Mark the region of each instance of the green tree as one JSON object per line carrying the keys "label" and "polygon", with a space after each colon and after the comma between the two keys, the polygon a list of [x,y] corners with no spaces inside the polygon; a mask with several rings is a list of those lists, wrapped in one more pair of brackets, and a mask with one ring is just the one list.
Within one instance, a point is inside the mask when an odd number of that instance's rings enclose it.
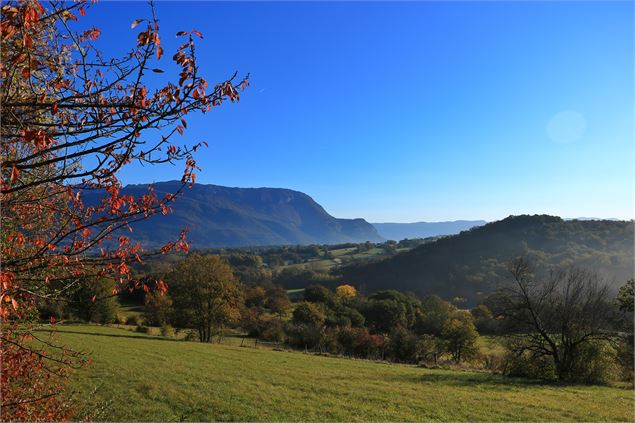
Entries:
{"label": "green tree", "polygon": [[293,323],[312,325],[318,327],[322,326],[326,319],[326,315],[320,306],[314,303],[304,301],[298,304],[295,309],[293,313]]}
{"label": "green tree", "polygon": [[82,284],[75,294],[71,309],[79,318],[90,322],[105,324],[114,322],[119,309],[119,305],[114,293],[116,285],[113,279],[102,278],[88,284]]}
{"label": "green tree", "polygon": [[416,356],[417,362],[427,364],[431,363],[437,366],[439,357],[444,351],[444,342],[433,335],[426,334],[420,337],[416,344]]}
{"label": "green tree", "polygon": [[334,296],[333,293],[323,286],[318,284],[314,284],[306,287],[304,293],[305,301],[312,302],[328,304],[332,302]]}
{"label": "green tree", "polygon": [[469,357],[477,351],[476,342],[478,338],[478,333],[474,325],[473,320],[469,312],[461,311],[455,311],[446,322],[442,331],[442,336],[446,343],[447,350],[451,353],[452,357],[457,363],[464,359]]}
{"label": "green tree", "polygon": [[451,314],[455,308],[448,302],[435,295],[429,295],[422,300],[422,314],[418,316],[415,326],[417,333],[422,334],[431,334],[436,336],[440,336]]}
{"label": "green tree", "polygon": [[166,279],[169,285],[175,311],[175,323],[181,327],[189,327],[197,330],[200,342],[209,342],[213,334],[219,332],[227,324],[237,320],[240,316],[239,309],[243,299],[242,287],[233,274],[231,267],[219,255],[210,255],[204,256],[192,254],[175,266]]}
{"label": "green tree", "polygon": [[291,310],[292,306],[291,302],[286,292],[283,288],[276,287],[268,290],[266,294],[266,305],[271,312],[275,314],[281,319]]}
{"label": "green tree", "polygon": [[399,326],[406,327],[408,322],[406,314],[406,309],[403,303],[390,299],[370,299],[363,308],[363,312],[367,325],[375,331],[386,334],[391,332],[395,328]]}
{"label": "green tree", "polygon": [[148,293],[147,293],[144,299],[144,324],[148,326],[155,326],[160,327],[171,322],[173,310],[172,308],[173,300],[166,294],[159,291],[153,291]]}

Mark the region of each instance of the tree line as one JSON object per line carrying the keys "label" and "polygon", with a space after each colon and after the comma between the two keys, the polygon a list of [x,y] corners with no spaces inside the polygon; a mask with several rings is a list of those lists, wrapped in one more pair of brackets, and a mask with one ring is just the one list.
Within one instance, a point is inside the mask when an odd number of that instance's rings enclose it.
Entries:
{"label": "tree line", "polygon": [[[472,309],[461,309],[462,299],[445,300],[436,295],[418,296],[393,290],[384,290],[365,296],[349,283],[330,288],[314,283],[305,288],[301,299],[292,302],[284,288],[273,284],[242,284],[225,258],[218,255],[190,254],[163,275],[169,286],[168,293],[154,290],[144,294],[144,325],[160,327],[163,334],[171,334],[174,329],[190,331],[200,342],[210,342],[214,336],[222,336],[229,329],[263,341],[279,343],[300,350],[429,366],[460,366],[476,367],[513,376],[573,382],[601,383],[617,379],[633,380],[633,279],[623,286],[618,296],[613,298],[605,281],[597,274],[575,268],[565,268],[542,273],[534,270],[526,258],[520,258],[509,264],[509,284]],[[82,317],[104,322],[116,321],[116,302],[113,298],[103,302],[87,302]],[[499,342],[505,353],[492,353],[480,347],[484,343]]]}

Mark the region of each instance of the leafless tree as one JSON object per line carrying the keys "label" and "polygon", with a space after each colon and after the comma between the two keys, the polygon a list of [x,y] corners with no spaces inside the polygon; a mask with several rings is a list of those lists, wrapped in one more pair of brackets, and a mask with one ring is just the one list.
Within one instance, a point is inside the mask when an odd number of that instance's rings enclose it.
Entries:
{"label": "leafless tree", "polygon": [[574,268],[552,270],[546,277],[537,277],[526,259],[520,258],[510,263],[510,270],[514,283],[503,291],[498,302],[498,313],[514,325],[512,351],[515,355],[528,353],[535,359],[552,358],[557,377],[561,380],[575,379],[575,369],[580,367],[580,352],[589,343],[600,341],[614,342],[613,308],[610,299],[608,286],[602,277],[590,271]]}

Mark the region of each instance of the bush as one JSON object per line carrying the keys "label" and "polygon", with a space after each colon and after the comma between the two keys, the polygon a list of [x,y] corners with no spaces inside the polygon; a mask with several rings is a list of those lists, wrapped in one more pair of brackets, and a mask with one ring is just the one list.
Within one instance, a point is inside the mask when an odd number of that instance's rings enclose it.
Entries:
{"label": "bush", "polygon": [[182,339],[185,341],[197,341],[199,340],[199,336],[197,331],[195,330],[186,330],[186,334],[184,338]]}
{"label": "bush", "polygon": [[144,301],[144,324],[151,326],[158,326],[160,327],[172,321],[172,301],[168,295],[158,291],[154,291],[146,294]]}
{"label": "bush", "polygon": [[115,317],[114,323],[117,324],[122,324],[122,325],[127,323],[127,319],[126,316],[121,313],[117,313]]}
{"label": "bush", "polygon": [[515,377],[520,377],[533,379],[556,380],[556,374],[555,367],[552,360],[548,357],[533,357],[528,352],[516,353],[510,353],[505,356],[503,369],[503,373],[508,376]]}
{"label": "bush", "polygon": [[126,318],[125,323],[126,325],[137,326],[140,324],[140,320],[137,315],[131,315]]}
{"label": "bush", "polygon": [[55,320],[63,320],[65,313],[64,306],[59,302],[49,301],[38,303],[38,308],[41,319],[48,321],[52,318]]}
{"label": "bush", "polygon": [[293,322],[300,325],[302,324],[312,326],[321,326],[326,321],[326,316],[321,306],[317,304],[306,301],[298,304],[293,312]]}
{"label": "bush", "polygon": [[606,341],[590,341],[578,345],[574,356],[575,360],[571,365],[567,373],[563,375],[557,373],[553,356],[536,356],[531,354],[527,348],[523,349],[521,343],[513,345],[506,357],[504,369],[504,373],[510,376],[549,380],[559,379],[565,381],[592,384],[605,384],[619,377],[618,352]]}
{"label": "bush", "polygon": [[268,320],[270,321],[265,321],[262,330],[260,334],[260,338],[265,341],[274,342],[285,342],[286,335],[282,323],[278,320]]}
{"label": "bush", "polygon": [[416,343],[415,350],[416,348],[416,360],[418,364],[434,365],[438,365],[438,360],[444,350],[443,341],[433,335],[422,335]]}
{"label": "bush", "polygon": [[346,327],[342,327],[338,329],[336,336],[339,347],[339,351],[345,354],[360,357],[377,358],[382,357],[384,348],[384,337],[381,335],[373,335],[369,333],[368,329],[364,328]]}
{"label": "bush", "polygon": [[402,327],[398,327],[391,332],[389,337],[388,354],[389,357],[396,361],[409,362],[415,362],[417,357],[417,338],[415,334]]}
{"label": "bush", "polygon": [[113,279],[104,278],[85,281],[74,294],[74,300],[71,304],[71,308],[73,313],[82,320],[95,323],[106,324],[113,323],[119,310],[119,305],[115,296],[111,294],[116,285]]}
{"label": "bush", "polygon": [[135,331],[139,333],[147,333],[149,332],[149,328],[145,326],[141,325],[137,325],[139,326],[136,326]]}
{"label": "bush", "polygon": [[573,370],[570,380],[573,381],[591,384],[605,384],[618,378],[619,370],[617,363],[617,352],[606,340],[586,343],[581,345]]}
{"label": "bush", "polygon": [[173,337],[174,335],[174,330],[171,325],[165,323],[161,326],[160,331],[161,336],[166,337]]}
{"label": "bush", "polygon": [[617,358],[621,368],[621,372],[620,379],[629,382],[633,385],[635,372],[634,366],[635,362],[634,355],[634,337],[632,332],[630,334],[621,336],[618,343]]}
{"label": "bush", "polygon": [[288,343],[295,347],[312,349],[318,347],[322,337],[322,333],[321,329],[313,325],[309,325],[301,323],[292,323],[287,326]]}

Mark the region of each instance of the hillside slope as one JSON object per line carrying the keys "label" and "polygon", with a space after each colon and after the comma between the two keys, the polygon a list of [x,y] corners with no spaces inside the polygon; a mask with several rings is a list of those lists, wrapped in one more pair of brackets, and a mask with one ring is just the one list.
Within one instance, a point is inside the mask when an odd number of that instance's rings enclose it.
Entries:
{"label": "hillside slope", "polygon": [[456,220],[458,221],[436,222],[395,223],[371,223],[382,237],[391,240],[399,241],[404,239],[425,238],[444,235],[453,235],[477,226],[482,226],[488,222],[481,220],[475,220],[471,221],[465,220]]}
{"label": "hillside slope", "polygon": [[[333,244],[351,242],[382,241],[375,228],[363,219],[339,219],[330,215],[308,195],[297,191],[275,188],[234,188],[212,185],[196,184],[190,189],[186,189],[172,205],[173,213],[166,216],[156,215],[134,225],[134,237],[147,246],[157,246],[177,236],[184,227],[189,228],[188,239],[193,248],[301,244]],[[176,181],[155,183],[154,190],[160,195],[177,191],[180,183]],[[146,192],[147,185],[128,185],[121,190],[123,194],[141,195]]]}
{"label": "hillside slope", "polygon": [[433,293],[449,298],[460,296],[468,299],[470,304],[474,304],[509,280],[507,265],[512,258],[525,254],[533,261],[538,269],[547,269],[553,266],[575,265],[585,267],[603,274],[616,286],[623,284],[628,278],[633,277],[633,222],[619,221],[566,221],[558,217],[546,216],[514,216],[466,231],[454,236],[446,237],[385,260],[369,264],[348,267],[341,270],[346,281],[354,283],[364,291],[369,292],[391,288],[423,295]]}
{"label": "hillside slope", "polygon": [[[425,369],[410,365],[388,365],[378,362],[319,356],[307,354],[194,342],[175,341],[119,329],[89,325],[60,326],[54,332],[59,342],[73,349],[90,353],[93,364],[72,373],[72,389],[81,406],[97,414],[92,421],[241,421],[245,422],[352,421],[485,421],[631,421],[633,412],[633,390],[598,386],[571,385],[567,386],[539,384],[533,381],[475,372]],[[38,332],[40,338],[47,339],[47,331]]]}

